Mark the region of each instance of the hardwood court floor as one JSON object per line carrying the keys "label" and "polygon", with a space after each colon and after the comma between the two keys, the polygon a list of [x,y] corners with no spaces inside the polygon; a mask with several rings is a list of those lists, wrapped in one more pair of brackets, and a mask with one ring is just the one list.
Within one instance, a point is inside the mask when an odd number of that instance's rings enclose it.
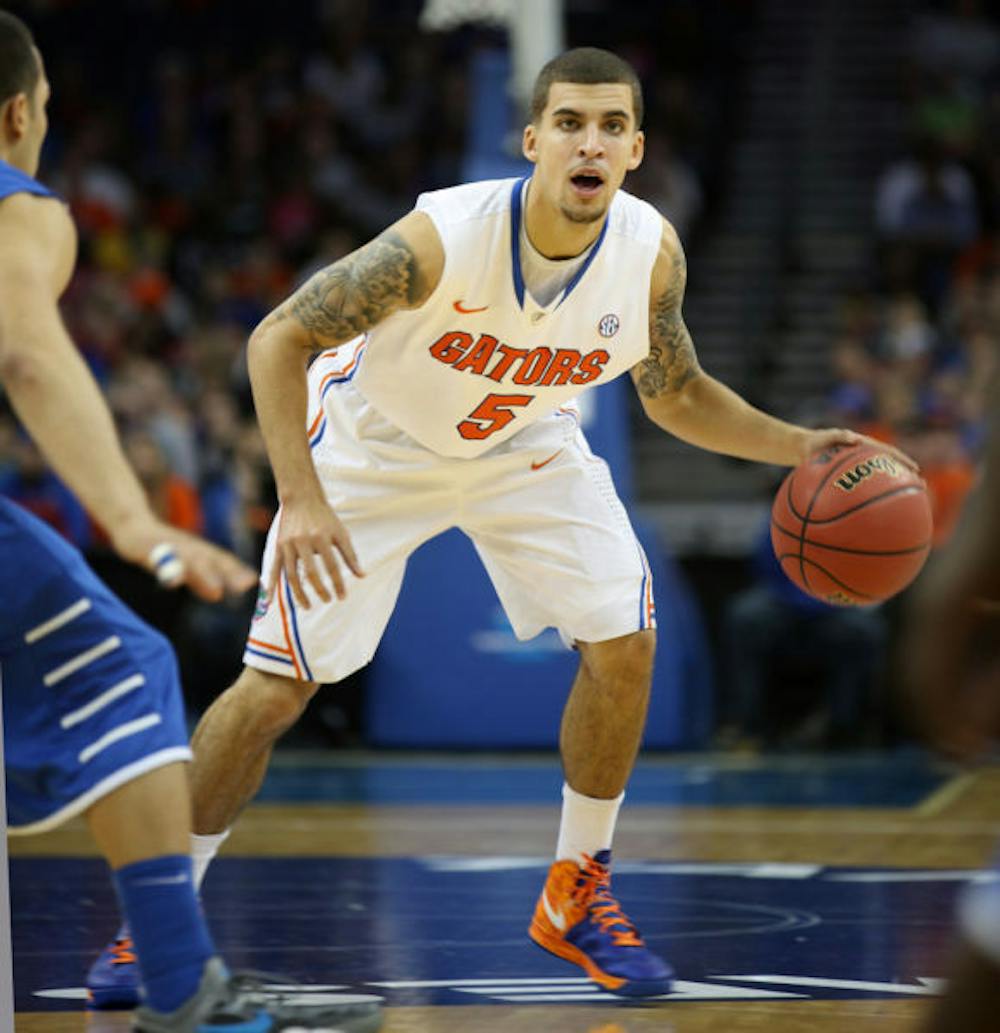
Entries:
{"label": "hardwood court floor", "polygon": [[[642,858],[650,862],[770,863],[852,869],[959,870],[983,866],[1000,835],[1000,768],[947,778],[933,793],[908,806],[662,806],[643,804],[624,808],[617,844],[618,859]],[[227,858],[293,859],[298,866],[320,863],[363,864],[363,858],[382,858],[390,868],[412,858],[541,858],[551,853],[558,813],[555,804],[268,803],[249,808],[224,850]],[[800,1000],[790,999],[658,1002],[646,1006],[569,1004],[425,1006],[390,1004],[385,1033],[642,1033],[739,1033],[762,1030],[778,1033],[915,1033],[929,1001],[917,996]],[[929,902],[919,882],[899,896],[873,898],[872,923],[859,941],[847,941],[838,929],[836,905],[828,915],[835,957],[840,943],[872,950],[894,937],[905,946],[908,922],[917,925],[913,911],[892,930],[877,924],[895,909],[919,905],[923,923],[929,906],[939,926],[941,970],[918,972],[922,976],[941,976],[949,907]],[[50,1033],[88,1030],[92,1033],[117,1033],[128,1028],[127,1016],[25,1010],[17,1015],[16,1033]],[[95,855],[81,822],[75,822],[43,837],[10,840],[12,859],[89,858]],[[789,972],[762,961],[763,969],[735,968],[739,971]],[[674,949],[671,956],[683,974],[686,959]],[[865,890],[852,888],[841,900],[852,901]],[[530,908],[532,900],[522,900],[519,883],[517,906]],[[261,902],[248,901],[247,911]]]}
{"label": "hardwood court floor", "polygon": [[[915,1033],[927,1002],[896,1002],[874,1001],[825,1002],[784,1002],[780,1006],[749,1002],[740,1006],[716,1003],[644,1009],[624,1007],[619,1009],[578,1008],[534,1007],[528,1016],[524,1008],[390,1008],[383,1033],[764,1033],[908,1033]],[[87,1017],[72,1013],[51,1014],[18,1014],[15,1033],[126,1033],[130,1028],[128,1015],[116,1014]]]}

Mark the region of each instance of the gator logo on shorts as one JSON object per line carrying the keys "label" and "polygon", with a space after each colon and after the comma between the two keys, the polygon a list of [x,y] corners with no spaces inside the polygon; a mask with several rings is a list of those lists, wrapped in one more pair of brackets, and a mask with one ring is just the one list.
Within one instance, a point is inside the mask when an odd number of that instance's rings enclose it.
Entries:
{"label": "gator logo on shorts", "polygon": [[253,616],[254,621],[260,620],[266,615],[269,605],[268,593],[265,587],[261,586],[259,589]]}

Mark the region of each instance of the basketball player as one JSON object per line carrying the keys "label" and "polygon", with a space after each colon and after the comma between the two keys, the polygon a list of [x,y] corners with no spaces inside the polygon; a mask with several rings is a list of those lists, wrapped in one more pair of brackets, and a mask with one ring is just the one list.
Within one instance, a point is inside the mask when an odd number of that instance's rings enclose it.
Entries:
{"label": "basketball player", "polygon": [[[189,851],[190,807],[185,764],[190,758],[175,660],[167,641],[137,619],[89,570],[79,553],[39,520],[0,497],[0,593],[6,613],[0,633],[7,809],[13,835],[45,831],[78,814],[85,814],[97,844],[113,869],[115,886],[132,931],[145,993],[134,1027],[146,1033],[193,1033],[224,1028],[235,1033],[271,1033],[291,1026],[336,1029],[361,1032],[378,1028],[378,1016],[370,1006],[308,1012],[253,1000],[241,982],[231,980],[211,941],[194,892]],[[252,586],[255,574],[233,556],[157,521],[125,459],[100,392],[60,321],[56,302],[73,270],[76,234],[65,206],[34,178],[45,133],[49,86],[40,55],[26,26],[12,15],[0,11],[0,380],[22,423],[54,467],[108,533],[115,551],[174,585],[184,583],[208,601]]]}
{"label": "basketball player", "polygon": [[[990,395],[991,431],[979,490],[970,499],[960,527],[941,556],[921,580],[904,640],[906,681],[927,735],[942,751],[964,759],[980,758],[1000,736],[1000,485],[1000,379]],[[935,1007],[925,1033],[991,1033],[997,1028],[1000,1011],[1000,856],[992,880],[973,884],[961,895],[958,912],[960,940],[945,997]]]}
{"label": "basketball player", "polygon": [[653,208],[618,189],[643,156],[642,94],[634,69],[609,52],[585,47],[557,57],[540,72],[522,150],[535,167],[530,179],[476,183],[422,195],[414,211],[357,251],[320,272],[263,321],[249,340],[249,360],[255,401],[282,503],[265,550],[262,598],[248,638],[243,675],[208,709],[192,740],[196,872],[201,873],[262,781],[275,740],[295,722],[320,683],[338,681],[370,661],[397,598],[407,558],[422,542],[455,525],[472,537],[517,635],[524,640],[553,625],[579,651],[580,665],[564,714],[560,740],[566,780],[557,853],[531,923],[530,937],[543,948],[577,965],[609,992],[639,997],[663,994],[671,987],[672,969],[649,949],[610,893],[610,853],[615,825],[644,726],[656,637],[649,569],[604,463],[588,450],[573,400],[582,391],[630,370],[648,416],[664,429],[702,447],[767,463],[796,464],[817,450],[860,440],[847,430],[807,431],[760,413],[701,370],[680,312],[686,279],[684,255],[675,232]]}

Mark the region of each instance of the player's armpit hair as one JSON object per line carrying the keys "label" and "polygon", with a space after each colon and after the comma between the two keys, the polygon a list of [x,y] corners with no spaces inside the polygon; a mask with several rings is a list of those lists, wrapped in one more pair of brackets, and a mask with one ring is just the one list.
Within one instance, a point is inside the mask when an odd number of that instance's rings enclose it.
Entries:
{"label": "player's armpit hair", "polygon": [[633,377],[640,395],[645,398],[655,398],[679,391],[700,372],[692,340],[682,317],[681,309],[686,283],[686,263],[683,251],[678,246],[671,256],[673,266],[669,285],[653,303],[650,313],[650,354],[633,368]]}
{"label": "player's armpit hair", "polygon": [[320,337],[326,342],[347,340],[372,328],[389,315],[402,308],[417,307],[431,293],[412,248],[397,231],[388,230],[358,250],[315,274],[275,313],[275,319],[294,318],[314,337]]}

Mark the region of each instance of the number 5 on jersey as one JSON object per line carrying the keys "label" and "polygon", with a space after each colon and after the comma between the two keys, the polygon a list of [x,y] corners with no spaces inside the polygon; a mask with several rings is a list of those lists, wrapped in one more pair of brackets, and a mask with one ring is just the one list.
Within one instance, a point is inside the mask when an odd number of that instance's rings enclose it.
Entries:
{"label": "number 5 on jersey", "polygon": [[489,394],[482,401],[464,420],[457,425],[457,430],[464,439],[483,440],[503,428],[515,418],[516,414],[510,407],[523,407],[528,405],[535,396],[520,394]]}

